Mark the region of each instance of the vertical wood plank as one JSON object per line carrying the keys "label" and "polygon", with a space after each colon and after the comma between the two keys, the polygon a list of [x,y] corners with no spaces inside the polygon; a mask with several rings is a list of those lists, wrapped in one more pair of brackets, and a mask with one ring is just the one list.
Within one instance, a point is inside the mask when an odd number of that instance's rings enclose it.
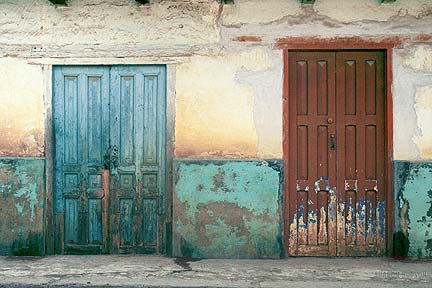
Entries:
{"label": "vertical wood plank", "polygon": [[356,143],[360,143],[356,147],[357,169],[356,173],[357,183],[357,202],[356,229],[356,245],[366,245],[366,212],[365,177],[365,140],[366,136],[365,129],[365,123],[366,109],[365,104],[366,100],[365,93],[365,64],[364,60],[360,58],[357,62],[356,71],[356,76],[354,80],[356,84],[356,104],[358,108],[356,112]]}
{"label": "vertical wood plank", "polygon": [[144,200],[144,224],[143,222],[144,230],[144,240],[146,244],[156,244],[157,234],[157,203],[156,198],[147,198],[145,199]]}
{"label": "vertical wood plank", "polygon": [[72,198],[68,198],[70,199],[65,199],[65,241],[66,243],[77,244],[78,242],[78,207],[78,199]]}
{"label": "vertical wood plank", "polygon": [[88,209],[89,211],[89,233],[88,231],[89,239],[89,244],[101,244],[102,242],[102,200],[100,199],[89,199]]}

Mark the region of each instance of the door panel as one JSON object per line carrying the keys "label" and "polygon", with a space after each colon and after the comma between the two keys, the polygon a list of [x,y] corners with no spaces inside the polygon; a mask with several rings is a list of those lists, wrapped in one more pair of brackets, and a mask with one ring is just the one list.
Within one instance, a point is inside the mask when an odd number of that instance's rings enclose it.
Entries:
{"label": "door panel", "polygon": [[340,52],[336,54],[337,80],[337,105],[338,117],[337,121],[338,145],[337,153],[339,199],[338,236],[338,255],[346,256],[382,255],[385,251],[385,164],[384,157],[385,153],[384,100],[384,54],[380,52]]}
{"label": "door panel", "polygon": [[384,155],[385,151],[384,132],[384,55],[380,52],[290,52],[289,57],[289,165],[289,254],[310,256],[319,255],[375,255],[383,253],[385,248],[385,218]]}
{"label": "door panel", "polygon": [[335,89],[334,84],[335,70],[335,53],[313,53],[307,52],[290,55],[290,95],[290,132],[289,136],[290,142],[289,194],[290,200],[290,255],[336,255],[336,228],[335,199],[336,172],[335,153],[331,146],[330,139],[336,130],[334,124],[335,114]]}
{"label": "door panel", "polygon": [[164,130],[159,128],[164,127],[165,98],[161,96],[165,94],[164,86],[165,78],[164,67],[139,67],[113,66],[111,72],[111,146],[118,150],[118,167],[111,168],[112,190],[112,195],[111,199],[113,236],[113,247],[114,253],[155,253],[158,249],[158,226],[159,214],[164,214],[165,166],[165,152],[164,148],[165,138]]}
{"label": "door panel", "polygon": [[109,90],[109,69],[105,67],[59,67],[54,70],[54,88],[55,92],[54,105],[55,170],[55,181],[54,185],[55,197],[55,213],[63,219],[58,230],[60,234],[64,234],[64,241],[60,247],[66,253],[101,253],[108,250],[107,243],[103,241],[103,227],[107,226],[105,214],[108,209],[107,203],[103,200],[109,192],[106,185],[108,180],[104,172],[103,152],[105,147],[109,146],[108,130],[109,126],[108,112]]}
{"label": "door panel", "polygon": [[109,66],[99,67],[71,66],[69,67],[54,67],[54,109],[55,171],[54,180],[56,224],[56,253],[149,253],[162,252],[163,230],[159,228],[165,221],[165,66]]}

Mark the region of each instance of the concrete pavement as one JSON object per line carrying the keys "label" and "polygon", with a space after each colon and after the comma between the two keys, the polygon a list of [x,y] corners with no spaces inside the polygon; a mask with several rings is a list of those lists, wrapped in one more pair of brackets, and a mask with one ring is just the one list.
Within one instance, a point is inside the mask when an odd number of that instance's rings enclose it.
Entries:
{"label": "concrete pavement", "polygon": [[0,287],[310,287],[320,285],[326,287],[432,287],[432,261],[415,261],[411,260],[399,261],[389,258],[292,258],[280,260],[205,260],[170,258],[153,256],[123,256],[61,256],[39,257],[0,257]]}

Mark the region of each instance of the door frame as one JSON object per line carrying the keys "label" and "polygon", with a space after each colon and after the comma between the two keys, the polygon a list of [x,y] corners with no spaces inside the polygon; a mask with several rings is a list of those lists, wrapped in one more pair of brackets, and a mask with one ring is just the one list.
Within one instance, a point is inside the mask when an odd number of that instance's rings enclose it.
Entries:
{"label": "door frame", "polygon": [[164,65],[166,68],[166,84],[165,95],[166,99],[165,116],[165,159],[166,165],[165,190],[167,208],[165,218],[165,224],[161,246],[163,246],[163,254],[168,256],[172,254],[172,226],[173,221],[172,217],[173,173],[173,166],[175,135],[175,64],[147,61],[129,62],[121,63],[109,61],[102,63],[96,60],[89,63],[83,63],[79,60],[72,63],[64,63],[53,60],[51,64],[42,64],[44,87],[44,108],[45,114],[44,121],[45,137],[44,135],[45,172],[44,222],[43,220],[44,229],[43,238],[44,247],[42,255],[55,255],[59,247],[56,246],[60,239],[56,239],[56,221],[53,198],[54,193],[53,189],[54,185],[54,152],[53,107],[54,88],[53,83],[54,76],[53,71],[53,66],[105,66],[122,65],[126,66],[147,65]]}
{"label": "door frame", "polygon": [[393,107],[392,94],[391,90],[393,77],[392,72],[392,49],[401,43],[392,39],[369,39],[363,40],[356,37],[348,38],[299,38],[295,37],[291,38],[278,39],[277,48],[283,49],[283,144],[284,176],[284,233],[283,231],[285,256],[288,256],[289,246],[289,228],[290,224],[289,213],[289,192],[288,190],[289,184],[289,152],[289,59],[290,51],[327,51],[368,50],[383,51],[385,56],[385,141],[386,205],[386,254],[390,256],[392,254],[393,206]]}

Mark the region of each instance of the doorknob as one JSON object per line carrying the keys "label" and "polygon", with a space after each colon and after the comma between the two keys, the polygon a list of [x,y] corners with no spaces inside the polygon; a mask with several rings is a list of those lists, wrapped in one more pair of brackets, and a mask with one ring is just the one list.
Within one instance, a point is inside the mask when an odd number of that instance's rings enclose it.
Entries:
{"label": "doorknob", "polygon": [[327,120],[328,125],[329,124],[332,124],[334,122],[333,118],[329,117]]}
{"label": "doorknob", "polygon": [[331,134],[330,137],[330,149],[332,150],[336,150],[336,136],[335,134]]}

